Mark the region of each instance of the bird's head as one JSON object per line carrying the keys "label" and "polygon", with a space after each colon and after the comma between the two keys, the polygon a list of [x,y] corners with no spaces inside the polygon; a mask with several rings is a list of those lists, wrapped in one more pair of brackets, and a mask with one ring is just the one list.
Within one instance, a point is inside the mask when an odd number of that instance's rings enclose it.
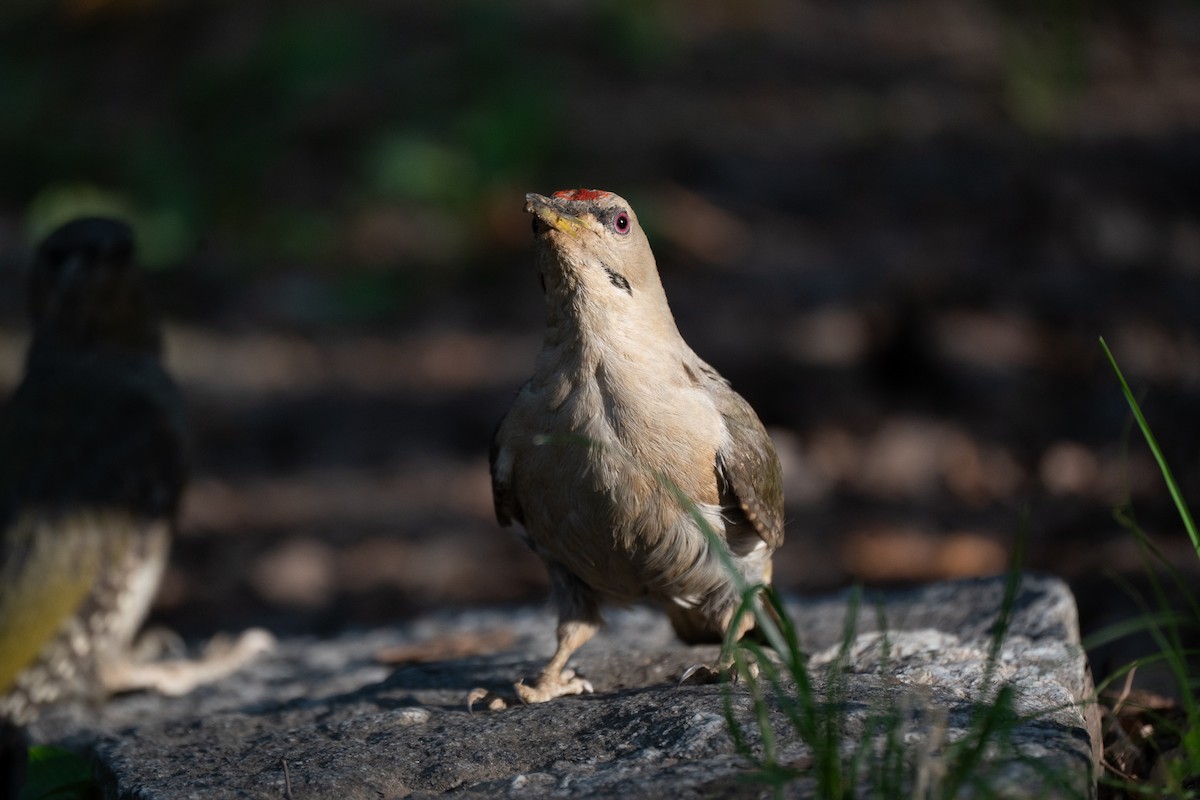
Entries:
{"label": "bird's head", "polygon": [[611,192],[589,189],[557,191],[550,197],[533,193],[527,194],[525,210],[534,215],[533,228],[537,251],[537,264],[549,305],[554,310],[627,322],[636,317],[646,324],[658,324],[675,331],[649,242],[632,208],[626,200]]}
{"label": "bird's head", "polygon": [[158,324],[141,282],[135,259],[132,231],[125,223],[105,218],[82,218],[68,222],[51,233],[38,248],[33,265],[29,289],[29,306],[36,337],[76,348],[106,347],[139,352],[157,352],[159,347]]}

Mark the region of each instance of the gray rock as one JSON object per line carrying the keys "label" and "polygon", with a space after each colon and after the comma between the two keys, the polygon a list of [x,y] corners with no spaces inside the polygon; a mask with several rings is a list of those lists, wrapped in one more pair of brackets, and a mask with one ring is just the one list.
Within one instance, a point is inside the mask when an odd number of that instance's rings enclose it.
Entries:
{"label": "gray rock", "polygon": [[[718,649],[679,645],[662,615],[647,608],[613,612],[606,630],[578,653],[573,665],[595,685],[597,694],[495,712],[466,709],[468,690],[480,686],[511,695],[513,681],[534,676],[553,648],[554,618],[545,610],[510,609],[438,615],[396,628],[348,633],[331,640],[293,639],[237,677],[177,699],[138,694],[115,699],[101,710],[64,709],[42,719],[32,731],[34,738],[96,753],[104,798],[282,798],[302,800],[417,797],[759,797],[771,794],[765,783],[749,781],[764,741],[753,721],[754,699],[746,680],[735,687],[675,685],[686,667],[715,658]],[[790,602],[789,611],[801,633],[818,699],[816,719],[839,723],[842,759],[865,747],[858,786],[912,793],[913,781],[939,782],[954,742],[963,739],[1001,685],[1012,687],[1016,715],[990,736],[972,776],[1000,796],[1090,796],[1098,745],[1085,658],[1079,644],[1074,601],[1062,581],[1025,575],[999,655],[989,671],[989,653],[1004,587],[1002,578],[960,582],[866,597],[852,644],[838,660],[849,595]],[[819,758],[787,722],[784,706],[796,687],[787,680],[783,697],[765,693],[781,765],[803,772]],[[432,661],[385,666],[375,656],[398,647]],[[786,796],[813,797],[818,789],[809,770],[787,784]],[[920,769],[883,768],[890,756],[882,730],[891,728],[904,762]],[[726,699],[750,747],[749,757],[737,751],[726,718]],[[967,784],[959,796],[978,796],[980,787]],[[882,728],[876,722],[887,711],[895,721]]]}

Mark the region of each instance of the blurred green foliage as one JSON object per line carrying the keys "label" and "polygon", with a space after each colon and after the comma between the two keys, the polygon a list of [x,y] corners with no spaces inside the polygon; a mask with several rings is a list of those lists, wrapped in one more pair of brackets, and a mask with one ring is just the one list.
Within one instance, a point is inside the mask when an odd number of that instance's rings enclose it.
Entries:
{"label": "blurred green foliage", "polygon": [[[208,242],[233,276],[299,269],[334,275],[392,267],[407,273],[443,274],[447,264],[478,265],[487,259],[490,214],[506,201],[517,205],[523,190],[612,175],[629,195],[639,195],[638,182],[661,178],[587,151],[586,132],[577,128],[580,108],[598,87],[611,99],[640,80],[704,83],[704,74],[687,74],[688,47],[730,47],[710,30],[706,41],[688,39],[687,22],[692,13],[713,18],[715,5],[696,9],[672,0],[607,0],[565,5],[473,0],[415,2],[284,0],[215,4],[186,0],[25,0],[0,7],[0,176],[0,213],[23,217],[30,240],[75,213],[114,213],[129,218],[139,232],[144,263],[154,268],[180,264]],[[1061,108],[1084,78],[1088,28],[1096,14],[1135,14],[1113,0],[993,0],[1005,49],[1004,101],[1017,124],[1032,132],[1054,130]],[[387,220],[420,219],[420,231],[394,228],[389,238],[377,232]],[[613,126],[654,125],[656,121],[622,118],[616,108]],[[742,32],[738,47],[767,44]]]}
{"label": "blurred green foliage", "polygon": [[[257,267],[353,266],[355,248],[347,243],[357,217],[374,208],[409,204],[470,220],[483,211],[492,191],[528,183],[556,157],[563,134],[559,101],[565,67],[554,53],[529,58],[521,49],[531,36],[529,15],[516,6],[483,2],[412,5],[397,9],[383,4],[263,3],[220,5],[111,2],[30,2],[0,11],[0,76],[7,107],[0,119],[0,206],[23,208],[31,240],[76,213],[113,213],[132,219],[141,234],[143,258],[150,267],[179,263],[206,237],[226,238]],[[470,240],[477,226],[454,225],[455,234]],[[453,253],[472,252],[470,241],[452,245]],[[401,245],[393,261],[410,256]]]}
{"label": "blurred green foliage", "polygon": [[568,11],[483,0],[397,4],[267,0],[237,4],[135,0],[29,0],[0,8],[0,81],[6,105],[0,120],[0,212],[21,215],[29,242],[78,214],[112,214],[128,219],[138,232],[141,260],[151,269],[183,264],[205,244],[223,260],[221,269],[232,278],[295,269],[322,275],[328,290],[297,290],[287,303],[306,314],[375,318],[411,294],[413,283],[486,263],[489,214],[504,201],[518,209],[522,191],[542,185],[569,156],[566,94],[579,91],[576,63],[593,51],[632,69],[644,68],[672,50],[661,3],[606,0]]}
{"label": "blurred green foliage", "polygon": [[1020,125],[1033,132],[1052,132],[1060,122],[1061,111],[1072,95],[1083,86],[1086,75],[1086,34],[1092,15],[1104,9],[1105,1],[1072,0],[994,0],[1003,17],[1003,40],[1005,52],[1005,99],[1009,112]]}
{"label": "blurred green foliage", "polygon": [[25,785],[21,789],[17,800],[82,800],[93,796],[95,792],[92,762],[71,751],[56,747],[43,745],[30,747]]}
{"label": "blurred green foliage", "polygon": [[384,136],[367,150],[363,168],[364,180],[378,198],[423,203],[455,205],[468,203],[477,180],[475,163],[465,151],[446,145],[432,138],[404,132]]}

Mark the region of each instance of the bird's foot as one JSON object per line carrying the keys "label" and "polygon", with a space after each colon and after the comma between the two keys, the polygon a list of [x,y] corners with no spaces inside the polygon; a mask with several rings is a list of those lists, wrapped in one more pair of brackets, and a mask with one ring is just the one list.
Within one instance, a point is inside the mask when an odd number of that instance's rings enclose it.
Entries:
{"label": "bird's foot", "polygon": [[509,702],[502,696],[490,690],[483,688],[474,688],[468,693],[467,702],[467,708],[469,713],[473,713],[475,703],[482,703],[484,708],[489,711],[501,711],[509,708]]}
{"label": "bird's foot", "polygon": [[[678,681],[679,685],[701,685],[718,683],[725,677],[734,684],[740,680],[741,673],[735,661],[719,660],[711,664],[696,664],[686,669]],[[745,671],[752,679],[757,678],[759,671],[758,665],[752,661],[745,661]]]}
{"label": "bird's foot", "polygon": [[544,674],[532,685],[527,685],[522,682],[515,684],[514,688],[522,702],[529,704],[542,703],[562,696],[577,695],[595,692],[592,684],[587,680],[577,676],[573,670],[563,670],[556,678]]}
{"label": "bird's foot", "polygon": [[[565,670],[556,678],[548,678],[544,674],[532,686],[521,682],[514,685],[517,697],[524,704],[542,703],[560,697],[595,692],[591,682],[577,676],[573,670]],[[497,693],[484,688],[475,688],[468,693],[467,706],[469,712],[473,712],[476,703],[490,711],[499,711],[507,709],[510,704],[509,700]]]}
{"label": "bird's foot", "polygon": [[202,658],[195,660],[174,660],[147,662],[128,659],[107,665],[103,670],[102,679],[107,690],[112,693],[145,689],[153,689],[166,696],[177,696],[189,693],[200,685],[217,681],[241,669],[260,655],[275,648],[275,637],[265,630],[254,628],[244,632],[234,640],[219,635],[207,644]]}

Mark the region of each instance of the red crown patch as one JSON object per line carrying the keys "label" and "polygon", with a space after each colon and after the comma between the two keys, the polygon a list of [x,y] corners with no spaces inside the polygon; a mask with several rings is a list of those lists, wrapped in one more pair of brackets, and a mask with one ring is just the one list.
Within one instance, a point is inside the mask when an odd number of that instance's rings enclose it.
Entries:
{"label": "red crown patch", "polygon": [[611,196],[611,192],[601,190],[589,189],[574,189],[572,190],[561,190],[553,192],[553,197],[561,199],[576,201],[592,201]]}

